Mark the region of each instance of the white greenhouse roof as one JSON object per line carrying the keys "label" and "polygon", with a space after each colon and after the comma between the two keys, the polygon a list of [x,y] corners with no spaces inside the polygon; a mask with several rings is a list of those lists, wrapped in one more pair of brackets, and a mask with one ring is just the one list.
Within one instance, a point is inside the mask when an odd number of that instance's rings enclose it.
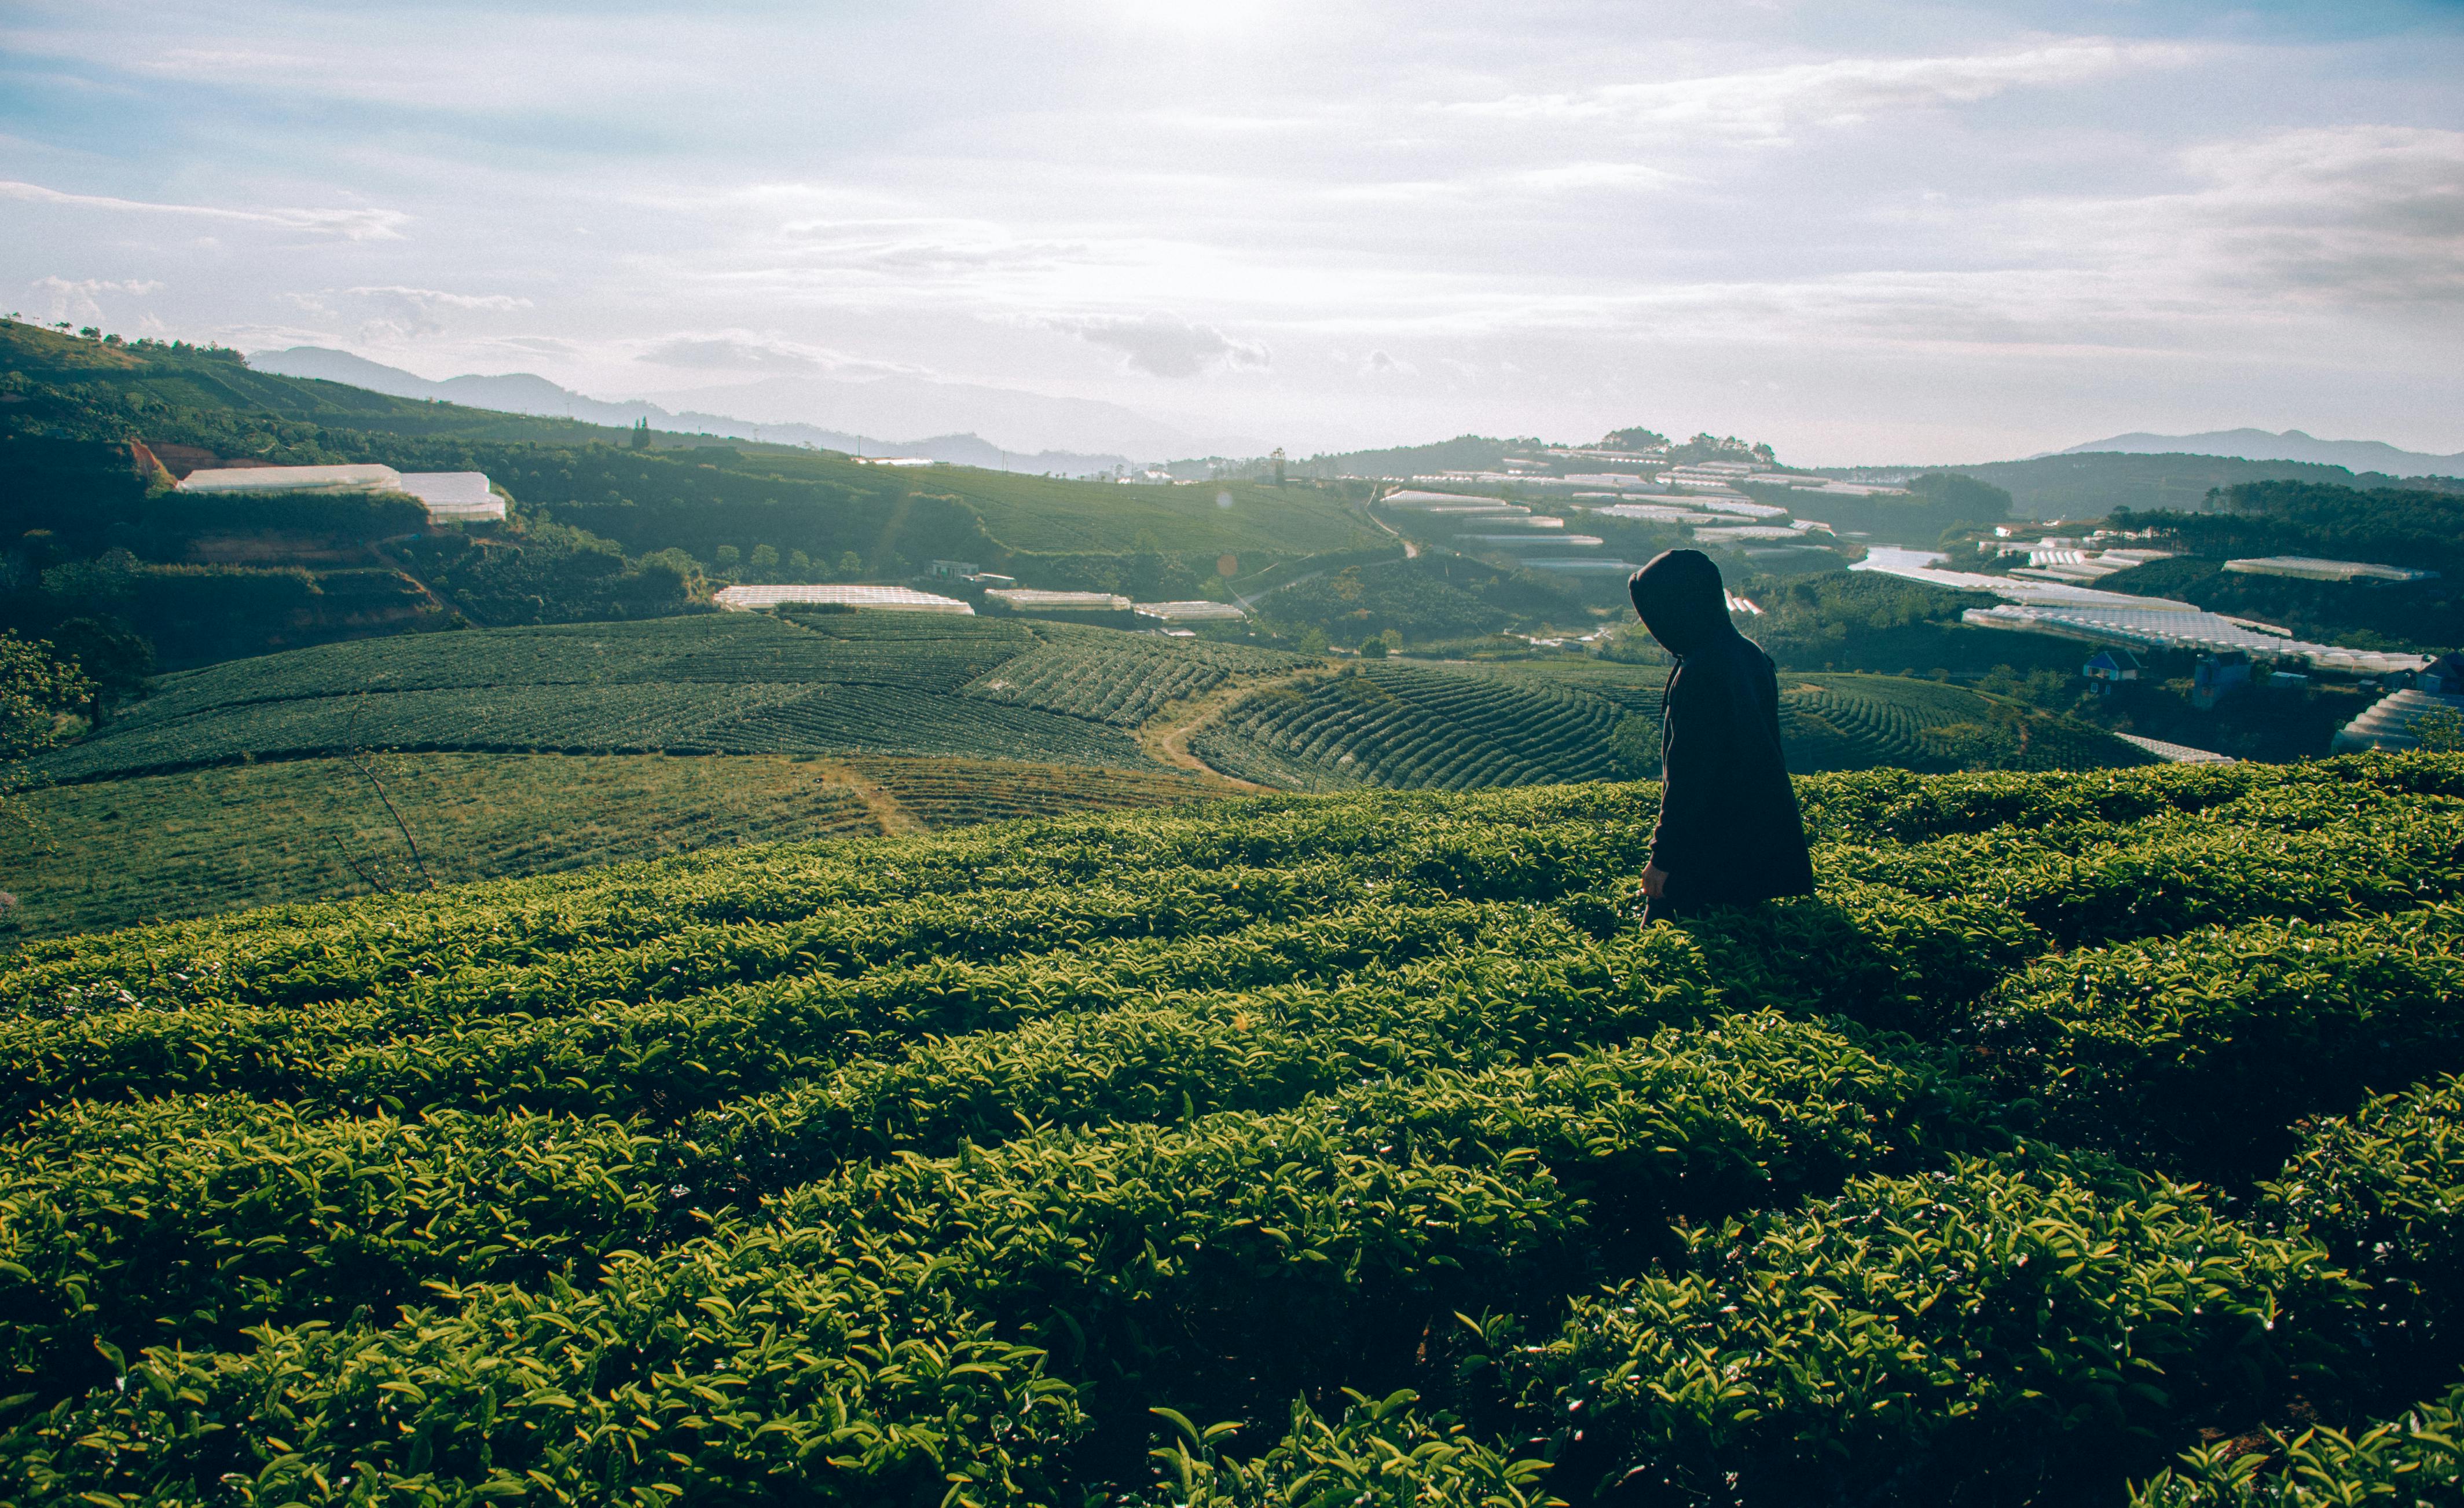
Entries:
{"label": "white greenhouse roof", "polygon": [[788,586],[738,586],[722,588],[714,598],[720,607],[733,610],[749,610],[793,604],[832,605],[858,609],[917,611],[972,616],[975,610],[966,602],[900,587],[849,585],[792,585]]}
{"label": "white greenhouse roof", "polygon": [[985,591],[985,597],[1017,610],[1041,610],[1128,611],[1133,606],[1128,597],[1111,593],[1091,591],[1061,591],[1028,588],[998,588]]}
{"label": "white greenhouse roof", "polygon": [[242,493],[246,492],[403,490],[403,477],[391,467],[381,465],[332,465],[324,466],[253,466],[197,470],[178,484],[178,491],[198,494]]}
{"label": "white greenhouse roof", "polygon": [[2430,663],[2430,656],[2351,649],[2277,636],[2249,625],[2248,621],[2199,610],[2181,611],[2144,608],[2118,608],[2098,604],[2006,604],[1991,609],[1968,609],[1963,620],[1981,627],[2033,629],[2144,646],[2207,650],[2234,650],[2252,654],[2305,660],[2315,667],[2366,675],[2418,670]]}
{"label": "white greenhouse roof", "polygon": [[1239,607],[1227,603],[1200,600],[1135,604],[1134,610],[1138,615],[1155,618],[1168,623],[1195,621],[1241,621],[1246,616]]}
{"label": "white greenhouse roof", "polygon": [[2199,764],[2225,764],[2237,762],[2234,757],[2151,738],[2125,733],[2116,736],[2153,754],[2169,763]]}
{"label": "white greenhouse roof", "polygon": [[385,465],[363,465],[240,467],[198,470],[178,485],[181,492],[203,495],[312,491],[338,494],[376,491],[400,492],[418,498],[427,508],[431,522],[502,519],[507,515],[504,499],[495,494],[484,472],[400,473]]}
{"label": "white greenhouse roof", "polygon": [[495,494],[484,472],[402,473],[400,488],[417,498],[428,507],[431,520],[503,519],[506,515],[506,500]]}
{"label": "white greenhouse roof", "polygon": [[1575,534],[1551,535],[1546,534],[1463,534],[1456,537],[1480,543],[1510,547],[1536,546],[1596,548],[1606,543],[1599,537]]}
{"label": "white greenhouse roof", "polygon": [[2225,571],[2328,581],[2376,580],[2404,583],[2436,578],[2437,571],[2374,564],[2292,556],[2230,560],[2222,566]]}
{"label": "white greenhouse roof", "polygon": [[1605,574],[1629,575],[1641,567],[1634,562],[1591,558],[1532,558],[1522,562],[1529,568],[1576,574]]}
{"label": "white greenhouse roof", "polygon": [[1801,532],[1783,525],[1753,524],[1723,527],[1696,527],[1692,537],[1699,542],[1713,543],[1729,543],[1751,540],[1782,540],[1796,541],[1802,538]]}
{"label": "white greenhouse roof", "polygon": [[1634,521],[1681,523],[1715,522],[1719,515],[1692,508],[1663,504],[1635,503],[1620,503],[1588,510],[1608,517]]}

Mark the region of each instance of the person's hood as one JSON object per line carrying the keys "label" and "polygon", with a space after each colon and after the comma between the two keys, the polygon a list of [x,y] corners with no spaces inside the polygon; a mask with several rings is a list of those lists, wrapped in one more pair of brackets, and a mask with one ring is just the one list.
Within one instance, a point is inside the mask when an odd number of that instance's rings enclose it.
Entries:
{"label": "person's hood", "polygon": [[1722,579],[1715,562],[1696,549],[1673,549],[1657,556],[1629,580],[1630,594],[1639,617],[1662,647],[1681,657],[1694,653],[1736,632],[1729,616]]}

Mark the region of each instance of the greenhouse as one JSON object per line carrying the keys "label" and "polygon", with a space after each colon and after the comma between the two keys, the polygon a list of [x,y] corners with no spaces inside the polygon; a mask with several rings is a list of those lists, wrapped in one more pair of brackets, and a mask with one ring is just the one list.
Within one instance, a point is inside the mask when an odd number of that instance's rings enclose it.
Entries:
{"label": "greenhouse", "polygon": [[974,610],[967,602],[900,587],[849,585],[790,585],[782,586],[735,586],[718,590],[714,599],[721,609],[748,611],[783,606],[826,606],[861,610],[882,610],[973,615]]}

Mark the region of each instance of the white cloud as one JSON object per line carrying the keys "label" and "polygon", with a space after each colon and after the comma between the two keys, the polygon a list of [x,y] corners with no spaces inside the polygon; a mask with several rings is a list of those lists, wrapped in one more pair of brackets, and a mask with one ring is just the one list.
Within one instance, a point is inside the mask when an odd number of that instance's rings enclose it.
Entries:
{"label": "white cloud", "polygon": [[98,211],[190,217],[268,226],[357,241],[402,239],[402,228],[410,218],[401,211],[377,208],[316,209],[288,208],[253,209],[156,203],[105,196],[66,193],[23,181],[0,180],[0,198]]}
{"label": "white cloud", "polygon": [[1383,349],[1373,349],[1361,364],[1359,370],[1363,376],[1406,376],[1415,374],[1417,369],[1412,364],[1399,361]]}
{"label": "white cloud", "polygon": [[1270,366],[1269,353],[1263,344],[1235,341],[1214,327],[1164,313],[1140,316],[1086,316],[1053,319],[1049,323],[1083,340],[1120,351],[1129,369],[1155,377],[1186,378],[1220,369],[1265,369]]}
{"label": "white cloud", "polygon": [[531,307],[531,299],[508,295],[471,295],[413,286],[357,286],[341,291],[373,312],[363,319],[363,339],[373,341],[399,340],[442,333],[451,325],[451,315],[474,313],[502,314]]}
{"label": "white cloud", "polygon": [[2137,70],[2184,66],[2204,56],[2202,49],[2177,44],[2067,38],[1997,54],[1891,58],[1852,57],[1684,78],[1606,86],[1573,93],[1521,95],[1452,105],[1453,111],[1499,120],[1617,126],[1653,136],[1698,136],[1776,145],[1806,125],[1841,126],[1887,112],[1969,104],[2016,89],[2073,85]]}
{"label": "white cloud", "polygon": [[736,333],[706,336],[676,336],[649,346],[636,359],[644,363],[679,368],[772,371],[815,371],[830,365],[811,351],[784,343]]}
{"label": "white cloud", "polygon": [[51,275],[33,281],[29,286],[47,301],[51,322],[67,320],[92,323],[105,318],[99,297],[104,294],[148,295],[162,291],[167,286],[160,280],[138,279],[134,280],[69,279]]}

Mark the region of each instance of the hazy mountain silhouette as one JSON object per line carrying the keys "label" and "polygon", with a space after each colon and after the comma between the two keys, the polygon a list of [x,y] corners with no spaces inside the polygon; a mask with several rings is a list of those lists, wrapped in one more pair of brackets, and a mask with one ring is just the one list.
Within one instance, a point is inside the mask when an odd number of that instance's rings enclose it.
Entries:
{"label": "hazy mountain silhouette", "polygon": [[2067,448],[2063,455],[2098,453],[2205,455],[2266,461],[2296,461],[2343,466],[2355,473],[2376,472],[2390,476],[2464,475],[2464,453],[2450,455],[2410,452],[2378,441],[2319,439],[2296,429],[2277,433],[2253,428],[2178,435],[2134,432]]}
{"label": "hazy mountain silhouette", "polygon": [[[1164,457],[1221,450],[1170,426],[1113,405],[999,388],[892,377],[865,383],[798,377],[622,401],[595,399],[534,374],[465,375],[433,381],[337,348],[299,346],[251,355],[254,369],[289,376],[332,381],[395,396],[622,426],[647,419],[653,428],[880,455],[914,455],[960,464],[1039,473],[1083,474]],[[738,412],[721,413],[683,405],[730,401]],[[1087,448],[1021,448],[1022,438],[1045,444]],[[780,417],[801,411],[820,423]],[[1000,440],[982,437],[983,429],[994,429]],[[901,414],[914,414],[919,422],[904,424]]]}

